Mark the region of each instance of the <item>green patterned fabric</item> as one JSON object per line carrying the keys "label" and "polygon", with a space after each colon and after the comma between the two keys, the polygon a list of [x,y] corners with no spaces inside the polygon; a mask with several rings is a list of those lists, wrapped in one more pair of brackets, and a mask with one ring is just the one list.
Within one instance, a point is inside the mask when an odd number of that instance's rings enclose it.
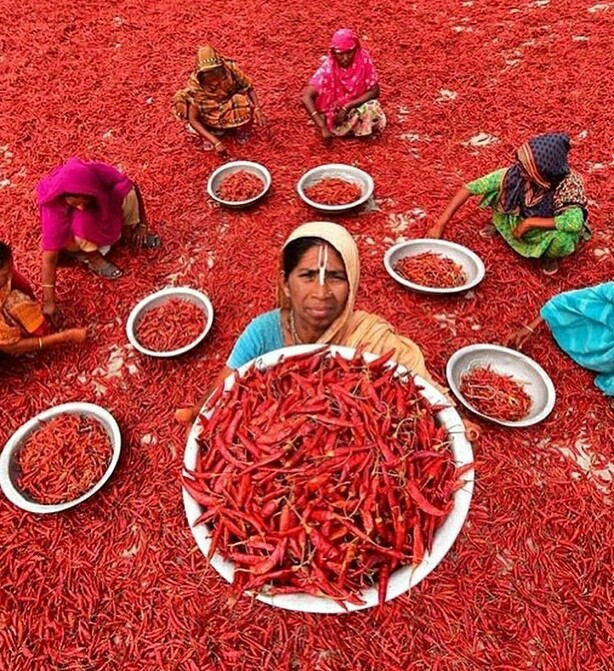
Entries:
{"label": "green patterned fabric", "polygon": [[554,217],[555,229],[534,229],[525,234],[521,240],[516,240],[513,235],[513,231],[522,220],[519,216],[499,212],[496,209],[499,198],[501,185],[506,169],[502,168],[466,184],[465,187],[474,195],[482,195],[480,207],[493,209],[493,223],[496,229],[510,246],[521,256],[529,258],[538,258],[543,256],[547,258],[559,258],[567,256],[574,252],[578,244],[584,228],[584,215],[581,207],[570,207],[560,214]]}

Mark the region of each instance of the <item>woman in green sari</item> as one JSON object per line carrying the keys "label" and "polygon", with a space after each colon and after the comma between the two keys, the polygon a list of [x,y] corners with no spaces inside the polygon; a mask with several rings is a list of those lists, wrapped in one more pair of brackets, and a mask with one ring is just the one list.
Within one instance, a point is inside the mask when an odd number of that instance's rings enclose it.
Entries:
{"label": "woman in green sari", "polygon": [[541,258],[544,271],[549,274],[556,272],[559,259],[573,253],[583,239],[590,237],[587,221],[586,198],[581,177],[570,168],[567,160],[570,147],[570,137],[564,133],[552,133],[538,136],[521,146],[517,153],[517,161],[510,167],[498,170],[466,184],[457,192],[436,222],[425,234],[429,237],[442,238],[446,226],[457,210],[473,195],[482,195],[481,207],[491,207],[493,211],[493,225],[482,232],[483,237],[490,237],[498,232],[517,253],[526,258]]}

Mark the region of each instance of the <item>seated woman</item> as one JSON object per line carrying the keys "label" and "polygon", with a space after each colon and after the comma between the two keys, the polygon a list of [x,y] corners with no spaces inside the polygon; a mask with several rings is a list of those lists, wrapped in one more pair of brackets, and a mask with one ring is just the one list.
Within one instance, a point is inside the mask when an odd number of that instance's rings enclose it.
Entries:
{"label": "seated woman", "polygon": [[121,274],[121,270],[104,258],[110,247],[124,237],[137,246],[152,248],[160,246],[160,237],[149,232],[143,201],[138,186],[122,173],[109,165],[97,162],[87,162],[73,157],[38,183],[37,193],[42,229],[42,282],[44,298],[43,312],[50,316],[56,312],[55,297],[55,278],[60,252],[65,252],[73,256],[97,274],[109,279],[117,279]]}
{"label": "seated woman", "polygon": [[[309,343],[319,343],[341,345],[355,348],[361,346],[376,354],[383,354],[394,349],[394,359],[436,386],[426,368],[422,352],[414,342],[395,333],[391,325],[377,315],[353,310],[359,279],[359,254],[354,238],[342,226],[327,222],[314,222],[301,225],[290,236],[282,249],[278,287],[278,308],[254,319],[238,339],[224,368],[214,383],[214,388],[235,369],[256,357],[281,347]],[[178,410],[176,416],[180,421],[191,422],[198,414],[200,406]],[[464,422],[473,439],[480,435],[477,427],[470,422]]]}
{"label": "seated woman", "polygon": [[[196,61],[196,67],[189,79],[187,88],[179,90],[173,98],[174,114],[181,120],[187,121],[188,130],[199,134],[203,139],[203,149],[214,150],[220,154],[225,153],[225,147],[216,135],[223,134],[226,130],[246,128],[252,121],[265,126],[265,118],[261,111],[257,96],[251,79],[246,76],[234,61],[219,55],[213,47],[207,45],[199,48]],[[239,133],[237,138],[241,141],[247,137],[244,133]]]}
{"label": "seated woman", "polygon": [[303,94],[303,103],[309,114],[314,120],[324,140],[328,142],[335,136],[369,136],[375,131],[383,131],[386,124],[386,118],[378,100],[380,91],[375,67],[367,51],[362,47],[356,34],[351,29],[338,29],[331,40],[329,55],[311,78]]}
{"label": "seated woman", "polygon": [[498,170],[467,184],[458,191],[436,222],[427,232],[426,236],[440,238],[453,215],[472,195],[482,195],[481,207],[493,207],[493,227],[483,230],[484,237],[499,232],[508,244],[519,254],[528,258],[542,258],[544,272],[552,275],[558,268],[557,259],[573,254],[582,239],[591,237],[587,224],[587,202],[581,177],[570,168],[568,162],[570,139],[566,133],[552,133],[534,137],[518,149],[515,163],[510,167]]}
{"label": "seated woman", "polygon": [[527,325],[507,335],[503,344],[520,349],[540,325],[545,322],[558,345],[572,360],[581,366],[598,373],[594,383],[606,396],[613,397],[611,402],[614,408],[614,280],[595,286],[564,292],[553,297],[541,308],[540,315]]}
{"label": "seated woman", "polygon": [[54,345],[83,342],[86,337],[86,329],[72,329],[54,333],[50,323],[43,315],[40,307],[34,299],[34,295],[28,281],[15,270],[10,245],[0,241],[0,353],[17,355],[45,349]]}

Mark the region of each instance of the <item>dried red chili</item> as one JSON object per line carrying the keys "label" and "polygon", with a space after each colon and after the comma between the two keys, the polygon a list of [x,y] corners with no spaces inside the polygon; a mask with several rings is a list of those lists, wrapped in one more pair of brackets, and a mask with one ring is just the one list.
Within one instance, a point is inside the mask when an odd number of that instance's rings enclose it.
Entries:
{"label": "dried red chili", "polygon": [[30,434],[15,454],[15,464],[17,468],[16,484],[22,493],[41,504],[58,504],[76,499],[91,489],[100,479],[105,472],[112,457],[112,446],[108,435],[102,424],[93,417],[73,414],[62,414],[43,422],[40,428]]}
{"label": "dried red chili", "polygon": [[395,263],[394,269],[400,276],[409,281],[422,286],[437,288],[451,288],[461,286],[466,283],[467,278],[461,266],[448,257],[431,252],[425,252],[400,259]]}
{"label": "dried red chili", "polygon": [[468,402],[484,415],[506,421],[517,421],[523,419],[529,414],[532,403],[531,398],[520,383],[513,379],[512,375],[506,375],[495,372],[490,365],[482,367],[475,367],[461,376],[460,391]]}
{"label": "dried red chili", "polygon": [[212,524],[216,549],[235,563],[234,597],[244,590],[263,590],[270,594],[304,592],[360,604],[363,589],[377,585],[381,603],[386,593],[388,578],[399,566],[415,564],[432,545],[434,533],[450,511],[459,478],[445,430],[433,419],[436,412],[421,396],[412,378],[395,379],[394,369],[385,367],[390,354],[366,365],[359,354],[350,361],[321,354],[286,361],[265,372],[253,368],[219,399],[210,420],[201,419],[200,453],[195,470],[184,475],[184,487],[205,510],[198,521]]}
{"label": "dried red chili", "polygon": [[305,188],[304,193],[310,200],[316,203],[326,205],[346,205],[356,201],[361,197],[362,191],[361,186],[354,182],[350,182],[340,178],[324,178]]}
{"label": "dried red chili", "polygon": [[223,200],[231,202],[237,202],[249,200],[256,197],[262,193],[264,187],[264,183],[258,176],[251,172],[244,170],[239,170],[222,179],[216,191],[217,196]]}
{"label": "dried red chili", "polygon": [[165,302],[149,309],[140,317],[135,328],[135,334],[138,341],[142,346],[152,351],[163,352],[179,349],[192,343],[204,331],[206,324],[206,317],[204,311],[197,305],[184,299],[172,298]]}

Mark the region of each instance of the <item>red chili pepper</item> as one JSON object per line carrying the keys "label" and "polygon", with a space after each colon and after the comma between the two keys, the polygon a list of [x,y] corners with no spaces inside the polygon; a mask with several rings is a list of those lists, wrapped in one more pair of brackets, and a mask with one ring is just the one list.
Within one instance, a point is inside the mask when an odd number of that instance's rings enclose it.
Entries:
{"label": "red chili pepper", "polygon": [[394,269],[400,276],[409,281],[422,286],[437,288],[450,288],[462,286],[467,282],[467,278],[462,267],[450,258],[433,252],[424,252],[419,254],[406,257],[396,262]]}
{"label": "red chili pepper", "polygon": [[264,188],[264,183],[258,176],[251,172],[244,170],[238,170],[222,179],[216,191],[216,195],[222,200],[230,202],[239,202],[249,200],[256,197],[261,194]]}

